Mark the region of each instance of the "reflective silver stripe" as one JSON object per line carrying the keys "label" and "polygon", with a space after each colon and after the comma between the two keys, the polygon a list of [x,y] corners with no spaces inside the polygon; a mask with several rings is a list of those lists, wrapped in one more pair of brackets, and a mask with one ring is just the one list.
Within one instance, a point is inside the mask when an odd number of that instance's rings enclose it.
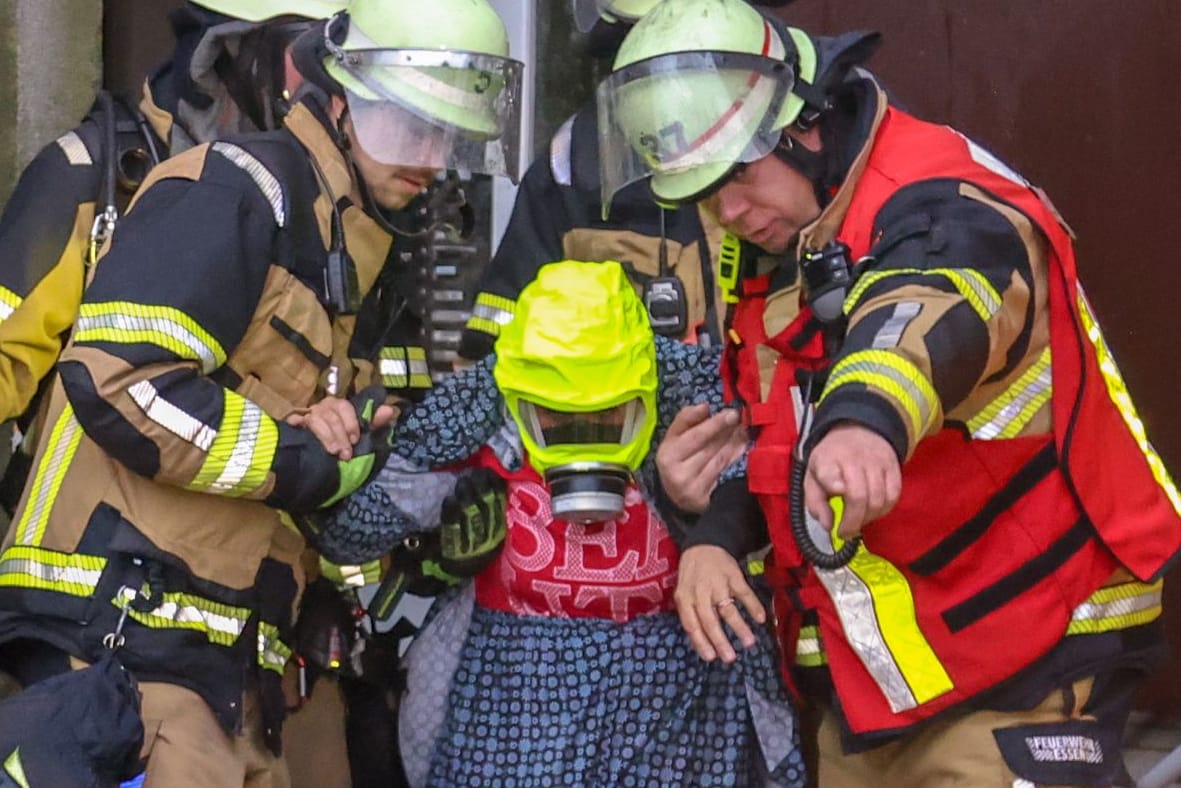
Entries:
{"label": "reflective silver stripe", "polygon": [[21,304],[23,299],[14,292],[4,287],[0,286],[0,323],[8,319]]}
{"label": "reflective silver stripe", "polygon": [[[155,608],[145,613],[132,613],[133,617],[145,619],[144,623],[148,626],[171,626],[190,628],[194,625],[211,633],[218,633],[209,638],[231,646],[243,633],[246,623],[245,619],[224,615],[197,605],[167,598]],[[125,586],[118,591],[117,598],[125,606],[137,597],[136,591]],[[179,595],[183,601],[185,595]],[[209,605],[216,606],[216,602]]]}
{"label": "reflective silver stripe", "polygon": [[[93,332],[108,330],[135,333],[157,333],[174,340],[190,352],[189,359],[199,361],[203,371],[207,374],[217,369],[224,360],[219,348],[212,348],[185,326],[162,315],[150,316],[111,312],[103,313],[87,312],[88,305],[84,305],[75,325],[75,334],[77,341],[120,341],[104,335],[88,336]],[[131,341],[149,342],[149,338],[135,338]],[[130,339],[122,339],[125,344]]]}
{"label": "reflective silver stripe", "polygon": [[88,150],[82,140],[73,130],[58,138],[56,142],[63,152],[71,166],[85,166],[93,164],[93,160]]}
{"label": "reflective silver stripe", "polygon": [[17,542],[23,544],[36,544],[40,539],[56,499],[66,468],[71,461],[83,434],[79,423],[73,413],[72,408],[68,403],[54,426],[50,439],[52,444],[51,453],[43,457],[33,480],[33,489],[26,502],[25,511],[17,525],[18,536]]}
{"label": "reflective silver stripe", "polygon": [[[78,566],[55,565],[28,558],[9,557],[0,562],[0,575],[16,574],[49,584],[70,584],[82,587],[76,595],[83,596],[93,594],[103,570],[99,569],[89,569]],[[83,593],[83,589],[89,589]]]}
{"label": "reflective silver stripe", "polygon": [[429,375],[429,367],[425,360],[411,359],[408,366],[406,361],[398,359],[381,359],[379,366],[380,374],[384,376],[407,377],[408,373],[414,375]]}
{"label": "reflective silver stripe", "polygon": [[513,312],[480,303],[476,303],[473,308],[471,316],[485,319],[502,326],[507,325],[513,318]]}
{"label": "reflective silver stripe", "polygon": [[285,210],[283,190],[279,181],[257,158],[239,146],[223,142],[215,142],[211,147],[216,152],[220,154],[249,174],[271,206],[276,223],[280,227],[285,227]]}
{"label": "reflective silver stripe", "polygon": [[[1018,428],[1023,427],[1044,403],[1037,404],[1030,412],[1026,410],[1039,398],[1048,401],[1047,395],[1052,385],[1052,368],[1048,347],[1035,366],[1040,367],[1033,379],[1026,383],[1024,376],[1009,390],[1003,393],[999,399],[1011,397],[997,412],[992,418],[980,425],[973,425],[972,437],[981,440],[990,440],[1004,434],[1008,437],[1016,437],[1007,430],[1012,425],[1017,426],[1018,420],[1022,421]],[[1022,387],[1014,393],[1013,388]]]}
{"label": "reflective silver stripe", "polygon": [[918,703],[887,646],[877,620],[872,596],[869,589],[848,567],[830,571],[817,570],[816,574],[825,587],[837,611],[848,642],[885,696],[893,712],[897,713],[916,707]]}
{"label": "reflective silver stripe", "polygon": [[128,392],[136,403],[152,421],[207,453],[218,432],[163,398],[153,384],[147,381],[142,381],[129,388]]}
{"label": "reflective silver stripe", "polygon": [[281,674],[292,654],[291,650],[278,636],[278,630],[274,625],[260,621],[257,642],[258,662],[261,667],[274,671]]}
{"label": "reflective silver stripe", "polygon": [[1072,621],[1099,620],[1123,616],[1161,606],[1162,602],[1162,587],[1158,586],[1152,591],[1132,596],[1104,602],[1085,602],[1076,607],[1072,614]]}
{"label": "reflective silver stripe", "polygon": [[888,350],[897,347],[906,328],[921,311],[921,304],[909,301],[896,304],[891,316],[878,331],[872,344],[874,349]]}
{"label": "reflective silver stripe", "polygon": [[230,457],[220,475],[210,486],[210,491],[217,493],[227,492],[235,488],[251,469],[254,452],[260,431],[260,426],[264,417],[262,410],[252,402],[246,399],[236,441]]}
{"label": "reflective silver stripe", "polygon": [[551,171],[555,182],[562,186],[572,186],[572,132],[575,116],[571,116],[558,130],[551,140],[549,156]]}
{"label": "reflective silver stripe", "polygon": [[818,637],[800,637],[797,642],[796,652],[798,657],[813,655],[817,655],[821,654],[820,641]]}

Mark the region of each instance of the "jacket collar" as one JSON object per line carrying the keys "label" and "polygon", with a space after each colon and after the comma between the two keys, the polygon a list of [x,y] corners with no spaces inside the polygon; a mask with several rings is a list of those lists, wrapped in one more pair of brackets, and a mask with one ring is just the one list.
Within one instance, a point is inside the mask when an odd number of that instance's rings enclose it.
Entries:
{"label": "jacket collar", "polygon": [[861,176],[865,170],[881,124],[888,107],[887,95],[868,72],[862,73],[870,88],[868,101],[873,103],[864,109],[867,114],[872,110],[868,130],[838,190],[831,201],[814,221],[800,231],[797,249],[798,256],[808,249],[818,249],[834,239],[844,221]]}

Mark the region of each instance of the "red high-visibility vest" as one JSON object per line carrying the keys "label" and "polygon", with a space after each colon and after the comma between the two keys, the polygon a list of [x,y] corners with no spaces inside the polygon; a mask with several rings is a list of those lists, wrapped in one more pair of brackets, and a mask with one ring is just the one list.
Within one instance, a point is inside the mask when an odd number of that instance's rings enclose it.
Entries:
{"label": "red high-visibility vest", "polygon": [[[902,497],[893,511],[864,529],[865,553],[845,569],[822,573],[806,567],[791,534],[788,516],[788,480],[797,427],[792,391],[799,368],[814,370],[828,365],[818,336],[804,342],[808,308],[783,330],[769,337],[764,323],[768,277],[749,280],[732,325],[741,342],[727,355],[728,394],[748,402],[748,420],[760,431],[749,459],[749,483],[766,513],[773,547],[767,573],[777,591],[777,613],[785,655],[795,656],[803,608],[817,611],[820,639],[843,714],[854,736],[899,731],[995,686],[1044,655],[1069,632],[1088,630],[1077,622],[1114,591],[1097,591],[1121,565],[1144,583],[1154,583],[1181,548],[1181,498],[1148,440],[1078,284],[1072,242],[1049,202],[1024,180],[954,130],[888,108],[838,234],[856,261],[871,250],[874,219],[884,204],[903,186],[935,177],[967,181],[1025,214],[1049,239],[1049,285],[1052,435],[975,440],[948,427],[923,439],[904,466]],[[778,355],[769,387],[760,381],[759,361],[768,347]],[[1159,588],[1132,582],[1129,593],[1155,593],[1159,615]],[[1115,628],[1143,622],[1134,616],[1103,625]]]}

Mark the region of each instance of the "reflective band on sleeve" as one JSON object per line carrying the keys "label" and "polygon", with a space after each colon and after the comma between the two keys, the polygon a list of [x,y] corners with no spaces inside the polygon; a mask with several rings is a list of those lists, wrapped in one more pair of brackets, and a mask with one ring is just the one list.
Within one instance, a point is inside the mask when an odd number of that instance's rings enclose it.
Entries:
{"label": "reflective band on sleeve", "polygon": [[895,400],[909,418],[915,439],[921,438],[932,424],[940,403],[932,384],[912,362],[897,353],[881,350],[867,350],[853,353],[843,359],[834,366],[821,399],[821,403],[841,386],[857,383],[873,387],[882,391]]}
{"label": "reflective band on sleeve", "polygon": [[1177,513],[1181,515],[1181,497],[1164,463],[1149,440],[1146,431],[1124,382],[1123,378],[1109,349],[1080,284],[1078,288],[1078,309],[1087,336],[1094,348],[1110,399],[1116,406],[1146,459],[1154,478],[1165,493]]}
{"label": "reflective band on sleeve", "polygon": [[471,315],[467,323],[467,328],[485,333],[497,338],[503,326],[511,322],[515,313],[515,301],[489,293],[483,292],[478,294]]}
{"label": "reflective band on sleeve", "polygon": [[217,434],[215,430],[173,404],[165,400],[153,384],[147,381],[141,381],[128,388],[129,395],[151,420],[174,434],[204,451],[208,451]]}
{"label": "reflective band on sleeve", "polygon": [[22,302],[22,298],[12,291],[4,287],[0,286],[0,322],[7,320],[20,305]]}
{"label": "reflective band on sleeve", "polygon": [[71,166],[88,166],[93,164],[93,160],[88,150],[76,132],[70,131],[58,138],[55,142],[63,152]]}
{"label": "reflective band on sleeve", "polygon": [[275,625],[260,621],[258,635],[258,663],[260,667],[282,674],[288,661],[292,655],[292,650],[279,638],[279,630]]}
{"label": "reflective band on sleeve", "polygon": [[899,713],[927,702],[953,689],[953,682],[919,628],[912,593],[903,575],[885,559],[871,553],[862,545],[850,563],[840,569],[815,571],[835,606],[848,642],[887,700],[893,713]]}
{"label": "reflective band on sleeve", "polygon": [[806,667],[818,667],[828,663],[822,650],[818,627],[814,625],[801,627],[796,649],[796,664]]}
{"label": "reflective band on sleeve", "polygon": [[408,346],[406,347],[387,347],[382,349],[379,355],[378,370],[384,387],[393,389],[416,388],[432,388],[432,382],[424,348]]}
{"label": "reflective band on sleeve", "polygon": [[380,560],[375,560],[359,565],[352,565],[334,564],[321,557],[319,561],[321,574],[339,588],[359,588],[369,584],[378,582],[381,578],[382,568]]}
{"label": "reflective band on sleeve", "polygon": [[1073,611],[1067,630],[1067,635],[1093,634],[1118,630],[1147,624],[1159,618],[1162,612],[1162,601],[1163,579],[1151,584],[1132,582],[1103,588],[1093,594]]}
{"label": "reflective band on sleeve", "polygon": [[999,311],[1002,302],[1000,296],[982,273],[971,269],[935,268],[937,269],[895,269],[866,273],[859,278],[856,285],[846,298],[843,307],[846,314],[850,314],[870,287],[885,279],[898,276],[911,277],[940,277],[949,281],[974,310],[983,321],[987,321]]}
{"label": "reflective band on sleeve", "polygon": [[31,487],[20,519],[16,526],[16,543],[37,546],[42,538],[64,477],[84,434],[79,423],[73,414],[72,406],[67,404],[55,423],[31,483]]}
{"label": "reflective band on sleeve", "polygon": [[164,593],[160,604],[151,611],[141,612],[128,605],[138,596],[136,591],[125,586],[120,589],[115,598],[111,600],[113,605],[121,610],[126,608],[129,617],[144,626],[156,629],[186,629],[202,632],[210,643],[228,647],[233,645],[242,634],[252,611],[246,608],[232,606],[187,593]]}
{"label": "reflective band on sleeve", "polygon": [[234,497],[251,493],[265,483],[273,461],[278,441],[278,425],[259,406],[232,391],[224,390],[223,419],[201,469],[188,485],[189,489]]}
{"label": "reflective band on sleeve", "polygon": [[4,771],[16,784],[20,788],[30,788],[30,784],[24,771],[18,747],[11,752],[5,759],[3,765]]}
{"label": "reflective band on sleeve", "polygon": [[921,312],[922,308],[918,302],[908,301],[895,304],[891,315],[877,332],[872,343],[872,349],[889,350],[898,346],[907,327]]}
{"label": "reflective band on sleeve", "polygon": [[15,545],[0,553],[0,587],[28,588],[51,591],[84,598],[92,596],[107,562],[104,557],[81,554],[68,554],[25,545]]}
{"label": "reflective band on sleeve", "polygon": [[210,148],[246,172],[254,181],[271,207],[277,227],[285,227],[285,207],[283,190],[279,181],[257,158],[239,146],[224,142],[214,142]]}
{"label": "reflective band on sleeve", "polygon": [[75,327],[74,339],[76,343],[101,342],[120,344],[152,344],[169,351],[183,359],[198,361],[204,374],[209,374],[225,363],[226,354],[219,342],[186,314],[172,307],[139,304],[128,302],[105,302],[101,303],[82,303]]}
{"label": "reflective band on sleeve", "polygon": [[1051,349],[1047,346],[1036,361],[1011,386],[968,421],[968,428],[974,438],[980,440],[1016,437],[1021,431],[1050,400],[1052,393]]}

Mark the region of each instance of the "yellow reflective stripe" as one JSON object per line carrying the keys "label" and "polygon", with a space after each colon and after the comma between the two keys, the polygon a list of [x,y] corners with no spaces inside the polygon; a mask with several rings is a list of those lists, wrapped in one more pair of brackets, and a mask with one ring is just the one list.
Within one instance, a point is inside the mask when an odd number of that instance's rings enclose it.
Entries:
{"label": "yellow reflective stripe", "polygon": [[73,413],[72,406],[67,403],[54,425],[34,477],[26,503],[16,528],[16,543],[34,545],[40,543],[66,472],[80,443],[84,433]]}
{"label": "yellow reflective stripe", "polygon": [[985,440],[1016,437],[1050,399],[1052,394],[1051,352],[1048,345],[1036,361],[1006,390],[968,421],[968,428],[975,439]]}
{"label": "yellow reflective stripe", "polygon": [[287,662],[292,657],[292,650],[280,640],[278,628],[266,622],[260,622],[258,634],[258,663],[260,667],[270,670],[282,675]]}
{"label": "yellow reflective stripe", "polygon": [[1181,497],[1173,480],[1162,460],[1149,440],[1144,427],[1114,359],[1108,347],[1080,284],[1078,288],[1078,306],[1081,319],[1088,338],[1094,347],[1110,399],[1116,406],[1146,459],[1154,478],[1165,493],[1177,513],[1181,515]]}
{"label": "yellow reflective stripe", "polygon": [[161,603],[151,611],[141,612],[128,605],[137,597],[136,590],[123,586],[111,603],[122,611],[125,607],[130,618],[145,626],[156,629],[184,629],[202,632],[211,643],[228,647],[233,645],[241,635],[251,614],[248,608],[232,606],[187,593],[171,592],[163,594]]}
{"label": "yellow reflective stripe", "polygon": [[489,293],[484,292],[478,294],[471,315],[467,324],[467,328],[489,334],[495,337],[499,336],[502,327],[511,321],[515,313],[516,301]]}
{"label": "yellow reflective stripe", "polygon": [[828,662],[823,652],[821,645],[818,626],[814,625],[801,627],[796,649],[796,664],[806,667],[820,667]]}
{"label": "yellow reflective stripe", "polygon": [[206,375],[225,363],[226,353],[218,341],[182,311],[171,307],[123,302],[82,303],[75,326],[74,337],[76,342],[105,342],[121,344],[152,344],[169,351],[181,358],[200,362],[202,370]]}
{"label": "yellow reflective stripe", "polygon": [[884,350],[866,350],[850,354],[835,365],[829,377],[821,402],[841,386],[856,383],[864,384],[881,390],[893,398],[905,412],[911,423],[913,433],[916,439],[923,436],[932,423],[939,404],[933,385],[913,363],[899,354]]}
{"label": "yellow reflective stripe", "polygon": [[22,298],[18,296],[15,292],[0,286],[0,322],[9,318],[22,302]]}
{"label": "yellow reflective stripe", "polygon": [[278,426],[260,407],[235,392],[225,390],[222,423],[211,445],[201,468],[191,482],[187,485],[190,489],[234,497],[247,494],[264,484],[273,462],[278,440]]}
{"label": "yellow reflective stripe", "polygon": [[[862,543],[849,564],[835,570],[815,570],[834,605],[847,641],[886,698],[893,712],[898,713],[925,703],[953,689],[953,682],[919,627],[912,592],[904,576],[887,560],[868,551]],[[843,507],[839,499],[832,499],[834,522],[839,523]],[[838,550],[841,542],[834,527],[833,541]]]}
{"label": "yellow reflective stripe", "polygon": [[52,591],[84,598],[92,596],[107,562],[104,557],[81,554],[67,554],[26,545],[13,545],[0,554],[0,587],[28,588]]}
{"label": "yellow reflective stripe", "polygon": [[21,788],[30,788],[30,784],[24,771],[20,756],[18,747],[11,752],[5,759],[3,765],[5,773]]}
{"label": "yellow reflective stripe", "polygon": [[378,369],[384,386],[388,388],[431,388],[432,382],[424,348],[408,346],[383,348],[379,355]]}
{"label": "yellow reflective stripe", "polygon": [[970,269],[938,268],[934,269],[895,269],[883,271],[869,272],[860,277],[856,285],[847,297],[843,305],[845,313],[850,314],[867,290],[876,283],[890,277],[936,276],[947,279],[970,305],[983,321],[987,321],[999,311],[1002,301],[1000,296],[985,276],[978,271]]}
{"label": "yellow reflective stripe", "polygon": [[321,574],[327,579],[340,588],[352,587],[359,588],[372,583],[378,582],[381,578],[382,567],[379,559],[359,565],[351,565],[335,564],[322,557],[319,560]]}
{"label": "yellow reflective stripe", "polygon": [[1093,634],[1118,630],[1147,624],[1159,618],[1162,612],[1162,601],[1163,579],[1151,584],[1135,582],[1126,583],[1101,589],[1093,594],[1073,611],[1071,621],[1067,629],[1067,635]]}

